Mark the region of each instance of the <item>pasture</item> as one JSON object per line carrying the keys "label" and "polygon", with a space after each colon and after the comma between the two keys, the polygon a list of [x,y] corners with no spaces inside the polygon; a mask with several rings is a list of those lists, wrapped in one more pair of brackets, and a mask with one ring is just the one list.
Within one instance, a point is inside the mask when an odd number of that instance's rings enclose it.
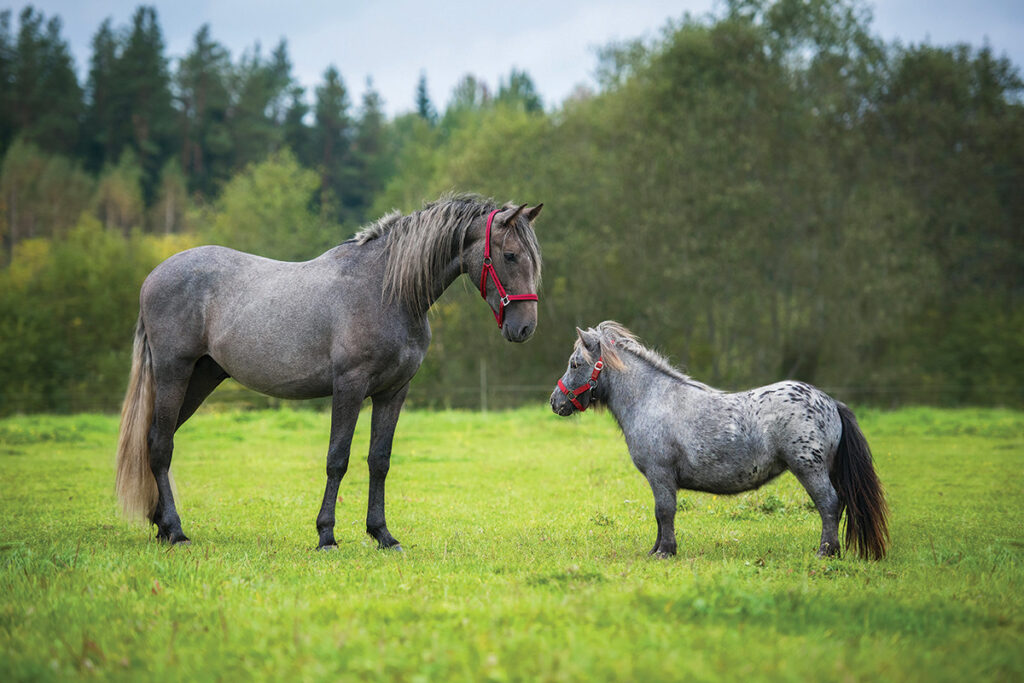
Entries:
{"label": "pasture", "polygon": [[720,496],[680,492],[678,523],[679,556],[667,560],[647,557],[655,532],[650,489],[630,462],[619,431],[607,413],[562,419],[540,406],[499,413],[406,411],[399,423],[388,483],[388,526],[407,551],[379,551],[365,532],[369,414],[362,415],[337,510],[337,551],[317,553],[314,521],[323,493],[329,416],[308,409],[200,413],[178,432],[173,466],[183,526],[193,545],[170,548],[153,541],[154,531],[118,519],[113,491],[116,416],[20,417],[0,420],[0,679],[229,680],[259,679],[522,680],[1021,680],[1024,676],[1024,414],[1002,410],[858,410],[891,506],[892,553],[882,562],[815,558],[821,523],[805,492],[790,474],[748,495]]}

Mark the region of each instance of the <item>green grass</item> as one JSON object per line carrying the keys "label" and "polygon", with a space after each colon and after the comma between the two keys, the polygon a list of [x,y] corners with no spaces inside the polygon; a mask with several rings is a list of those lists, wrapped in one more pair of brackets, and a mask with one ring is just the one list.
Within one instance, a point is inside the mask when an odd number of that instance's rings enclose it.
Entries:
{"label": "green grass", "polygon": [[0,421],[0,680],[87,678],[209,680],[279,679],[512,680],[1021,680],[1024,676],[1024,414],[1009,411],[912,409],[859,414],[892,508],[892,553],[884,562],[814,558],[821,522],[791,474],[753,493],[728,497],[680,492],[679,556],[665,561],[646,556],[655,534],[650,489],[629,461],[622,437],[607,413],[561,420],[540,407],[504,413],[406,412],[400,421],[388,486],[388,524],[407,552],[378,552],[364,532],[368,414],[362,417],[338,508],[337,552],[317,553],[314,520],[322,497],[328,416],[299,410],[199,414],[177,435],[174,465],[183,524],[194,544],[170,549],[154,541],[152,531],[118,520],[112,489],[116,418],[106,416],[18,417]]}

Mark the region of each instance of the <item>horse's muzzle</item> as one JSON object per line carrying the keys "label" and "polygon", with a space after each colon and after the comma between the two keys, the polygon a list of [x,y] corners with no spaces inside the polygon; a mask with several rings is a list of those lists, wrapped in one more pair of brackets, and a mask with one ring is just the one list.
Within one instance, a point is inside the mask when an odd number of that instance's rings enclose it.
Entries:
{"label": "horse's muzzle", "polygon": [[533,334],[536,328],[535,323],[514,323],[509,319],[502,325],[502,333],[506,340],[511,342],[520,343],[527,341]]}

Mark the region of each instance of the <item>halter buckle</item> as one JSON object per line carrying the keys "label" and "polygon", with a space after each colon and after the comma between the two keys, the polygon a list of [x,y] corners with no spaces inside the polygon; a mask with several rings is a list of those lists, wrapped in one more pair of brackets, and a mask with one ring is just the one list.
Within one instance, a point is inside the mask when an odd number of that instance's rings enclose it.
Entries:
{"label": "halter buckle", "polygon": [[508,297],[507,295],[500,298],[500,301],[503,306],[505,306],[509,305],[510,301],[509,295]]}
{"label": "halter buckle", "polygon": [[483,265],[487,266],[491,265],[492,261],[491,262],[491,257],[487,256],[485,256],[483,260]]}

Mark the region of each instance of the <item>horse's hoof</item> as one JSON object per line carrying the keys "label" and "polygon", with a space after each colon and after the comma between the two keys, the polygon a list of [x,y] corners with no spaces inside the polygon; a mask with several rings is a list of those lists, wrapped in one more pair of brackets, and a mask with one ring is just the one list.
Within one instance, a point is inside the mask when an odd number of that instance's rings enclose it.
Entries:
{"label": "horse's hoof", "polygon": [[399,553],[405,553],[404,548],[398,543],[388,546],[379,546],[379,549],[385,551]]}
{"label": "horse's hoof", "polygon": [[171,543],[172,547],[187,546],[191,545],[190,539],[186,538],[181,538],[183,539],[176,540]]}
{"label": "horse's hoof", "polygon": [[331,544],[325,545],[318,546],[317,551],[330,551],[337,550],[338,548],[337,544]]}

